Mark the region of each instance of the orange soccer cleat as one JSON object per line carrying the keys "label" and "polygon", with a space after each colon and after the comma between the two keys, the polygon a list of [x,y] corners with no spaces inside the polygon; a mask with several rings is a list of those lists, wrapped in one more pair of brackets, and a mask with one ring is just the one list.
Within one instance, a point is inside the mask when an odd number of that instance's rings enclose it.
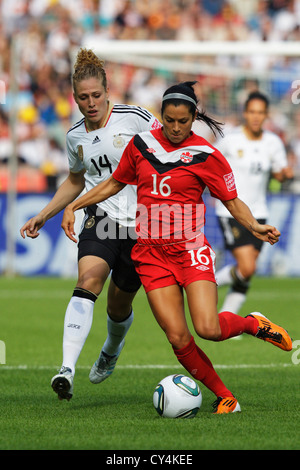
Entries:
{"label": "orange soccer cleat", "polygon": [[254,312],[247,316],[254,317],[258,322],[258,330],[255,336],[260,339],[269,342],[283,350],[288,351],[292,351],[292,340],[286,330],[272,322],[267,318],[259,312]]}
{"label": "orange soccer cleat", "polygon": [[212,405],[214,409],[213,414],[223,414],[230,413],[241,412],[241,409],[239,404],[236,398],[232,397],[222,398],[223,397],[218,397],[217,399]]}

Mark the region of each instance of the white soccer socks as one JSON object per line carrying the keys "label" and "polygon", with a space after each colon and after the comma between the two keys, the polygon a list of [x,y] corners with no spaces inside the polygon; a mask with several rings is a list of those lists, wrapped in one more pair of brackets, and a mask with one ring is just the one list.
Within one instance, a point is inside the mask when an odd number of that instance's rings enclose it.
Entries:
{"label": "white soccer socks", "polygon": [[226,295],[221,311],[229,311],[236,314],[239,312],[246,299],[246,294],[243,293],[230,290]]}
{"label": "white soccer socks", "polygon": [[62,365],[71,369],[73,374],[75,373],[75,366],[90,331],[93,319],[93,313],[95,301],[97,296],[87,291],[75,289],[72,298],[71,298],[66,311],[64,323],[63,348],[63,361]]}
{"label": "white soccer socks", "polygon": [[[63,359],[62,366],[72,369],[73,376],[75,373],[75,367],[80,354],[90,331],[92,325],[94,306],[97,296],[90,292],[83,289],[76,288],[66,310],[64,322],[63,347]],[[102,350],[105,353],[110,356],[114,356],[119,354],[124,344],[124,339],[133,321],[134,315],[132,309],[130,314],[123,322],[115,322],[107,315],[107,326],[108,334]]]}
{"label": "white soccer socks", "polygon": [[130,314],[124,321],[120,322],[114,322],[107,314],[107,325],[108,335],[102,349],[104,353],[110,356],[118,355],[123,345],[122,341],[125,337],[133,321],[134,317],[133,309]]}
{"label": "white soccer socks", "polygon": [[217,274],[215,275],[218,286],[230,285],[233,281],[231,270],[233,267],[233,265],[226,265],[215,273]]}

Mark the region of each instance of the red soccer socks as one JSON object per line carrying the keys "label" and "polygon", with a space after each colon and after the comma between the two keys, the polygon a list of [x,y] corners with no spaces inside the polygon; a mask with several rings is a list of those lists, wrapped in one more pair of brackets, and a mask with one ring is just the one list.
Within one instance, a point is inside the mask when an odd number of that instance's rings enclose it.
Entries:
{"label": "red soccer socks", "polygon": [[218,341],[223,341],[230,338],[241,335],[242,333],[246,333],[255,336],[257,332],[258,325],[258,321],[253,317],[248,316],[244,318],[231,312],[226,311],[219,314],[219,321],[221,329],[221,336]]}
{"label": "red soccer socks", "polygon": [[228,397],[234,396],[226,387],[214,369],[212,363],[202,350],[196,345],[193,337],[191,337],[190,341],[185,347],[178,349],[173,348],[175,354],[178,360],[189,373],[196,379],[200,381],[217,396]]}

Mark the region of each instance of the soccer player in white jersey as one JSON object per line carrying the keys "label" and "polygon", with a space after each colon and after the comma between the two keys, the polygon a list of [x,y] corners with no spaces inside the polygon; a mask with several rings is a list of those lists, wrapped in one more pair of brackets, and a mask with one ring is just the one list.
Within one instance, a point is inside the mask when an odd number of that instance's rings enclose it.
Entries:
{"label": "soccer player in white jersey", "polygon": [[[134,234],[136,203],[136,187],[128,186],[113,198],[100,204],[86,208],[78,245],[78,280],[65,314],[63,344],[63,353],[62,366],[58,374],[52,378],[51,384],[60,399],[70,400],[73,394],[73,383],[76,363],[91,328],[95,301],[102,290],[106,280],[111,272],[107,301],[107,324],[108,334],[99,356],[90,372],[90,382],[99,383],[106,379],[113,371],[117,360],[124,345],[124,340],[133,320],[132,301],[141,284],[131,259],[130,253],[135,241],[130,232],[132,228]],[[109,102],[106,74],[102,62],[91,50],[81,49],[78,54],[73,77],[74,98],[84,117],[71,128],[67,134],[67,148],[69,163],[69,175],[59,188],[51,201],[39,214],[28,221],[21,229],[21,235],[36,238],[45,222],[62,210],[80,194],[84,189],[89,190],[109,177],[116,168],[128,142],[136,133],[160,127],[160,123],[150,112],[137,106],[114,104]]]}
{"label": "soccer player in white jersey", "polygon": [[[248,205],[256,219],[265,224],[268,217],[268,212],[266,196],[268,183],[271,176],[281,182],[285,179],[292,177],[292,170],[288,167],[285,149],[281,140],[276,134],[263,129],[263,125],[268,116],[269,101],[265,95],[259,92],[253,92],[248,97],[244,106],[244,123],[227,134],[215,144],[227,159],[231,166],[234,174],[239,197]],[[234,219],[224,206],[217,200],[216,205],[216,212],[223,233],[226,250],[230,250],[235,260],[235,264],[225,266],[216,273],[217,282],[219,286],[226,285],[230,286],[223,305],[220,311],[228,310],[237,314],[245,301],[251,278],[256,273],[257,261],[262,245],[261,241],[254,237]]]}

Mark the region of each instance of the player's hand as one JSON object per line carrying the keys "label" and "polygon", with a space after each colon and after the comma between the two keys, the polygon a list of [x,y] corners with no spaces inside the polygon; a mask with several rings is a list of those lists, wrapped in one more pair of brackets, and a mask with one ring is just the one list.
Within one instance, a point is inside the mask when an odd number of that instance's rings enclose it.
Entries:
{"label": "player's hand", "polygon": [[41,215],[37,215],[26,222],[20,230],[21,237],[25,239],[25,235],[28,237],[33,238],[33,239],[38,237],[39,235],[39,229],[45,224],[45,220]]}
{"label": "player's hand", "polygon": [[281,234],[275,227],[271,227],[270,231],[269,229],[267,235],[268,239],[267,241],[272,245],[278,242],[281,235]]}
{"label": "player's hand", "polygon": [[257,224],[253,229],[253,234],[258,238],[273,245],[278,242],[281,235],[280,231],[278,230],[273,226],[272,226],[265,224]]}
{"label": "player's hand", "polygon": [[61,225],[67,237],[74,242],[77,243],[77,239],[75,237],[74,225],[75,221],[75,216],[73,211],[70,205],[65,208]]}
{"label": "player's hand", "polygon": [[282,169],[284,179],[293,179],[294,177],[294,172],[292,168],[290,167],[285,167],[284,169],[283,167],[283,171]]}

